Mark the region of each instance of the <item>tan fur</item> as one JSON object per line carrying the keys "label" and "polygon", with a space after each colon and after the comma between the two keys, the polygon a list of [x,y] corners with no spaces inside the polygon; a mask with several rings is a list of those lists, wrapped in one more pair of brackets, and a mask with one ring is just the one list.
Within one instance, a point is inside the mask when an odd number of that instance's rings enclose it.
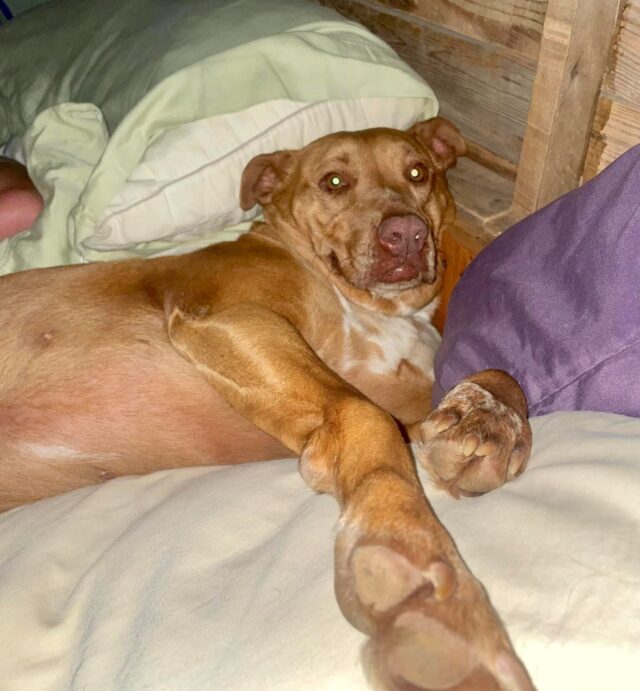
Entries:
{"label": "tan fur", "polygon": [[[245,237],[185,256],[33,271],[0,280],[0,507],[5,508],[120,475],[188,465],[237,462],[296,453],[304,479],[314,490],[333,493],[342,508],[336,547],[336,592],[345,617],[372,637],[372,667],[386,688],[414,687],[489,690],[532,688],[484,591],[469,572],[426,501],[402,432],[417,436],[428,413],[436,339],[430,322],[441,281],[440,238],[444,225],[453,218],[453,203],[443,175],[466,146],[451,124],[438,118],[404,132],[383,129],[328,136],[300,150],[258,157],[247,166],[240,195],[244,207],[262,202],[266,218]],[[500,461],[508,466],[512,449],[528,451],[526,405],[516,383],[501,372],[489,372],[474,380],[505,412],[496,427],[493,409],[471,410],[451,398],[444,416],[424,423],[426,466],[441,426],[456,463],[481,468],[475,455],[459,457],[468,440],[466,415],[474,411],[473,431],[501,446]],[[415,659],[424,652],[450,661],[452,673],[426,671]],[[463,487],[448,483],[451,493],[475,488],[467,478]],[[432,651],[434,626],[445,633]],[[327,188],[327,175],[342,182],[337,190]],[[439,453],[436,467],[448,477],[446,462]],[[481,472],[473,472],[481,489],[487,485]],[[398,233],[406,244],[400,253],[395,244]],[[417,165],[419,182],[409,179]]]}

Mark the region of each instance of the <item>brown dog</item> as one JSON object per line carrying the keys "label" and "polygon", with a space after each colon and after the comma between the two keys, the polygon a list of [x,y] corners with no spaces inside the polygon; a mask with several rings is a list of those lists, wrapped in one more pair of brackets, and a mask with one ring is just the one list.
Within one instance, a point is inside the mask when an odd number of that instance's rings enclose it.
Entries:
{"label": "brown dog", "polygon": [[403,435],[424,439],[420,458],[436,481],[455,495],[483,493],[523,471],[531,444],[525,399],[517,384],[503,372],[484,371],[457,386],[427,420],[437,337],[430,323],[440,283],[439,242],[443,226],[453,218],[453,205],[444,174],[466,147],[453,125],[437,117],[405,132],[381,129],[327,136],[302,149],[257,157],[245,168],[240,201],[246,209],[260,202],[266,218],[237,242],[221,244],[184,256],[32,271],[8,276],[0,281],[1,364],[0,507],[6,508],[125,474],[138,474],[175,466],[226,463],[297,453],[303,478],[314,490],[334,494],[342,509],[336,543],[335,591],[346,618],[370,636],[369,666],[384,688],[525,691],[533,688],[480,584],[471,575],[425,498]]}

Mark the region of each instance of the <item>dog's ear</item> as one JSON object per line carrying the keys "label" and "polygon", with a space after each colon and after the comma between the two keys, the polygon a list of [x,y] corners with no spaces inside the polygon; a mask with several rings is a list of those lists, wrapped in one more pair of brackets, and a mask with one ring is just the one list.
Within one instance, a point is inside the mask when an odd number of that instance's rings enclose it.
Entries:
{"label": "dog's ear", "polygon": [[440,117],[435,117],[428,120],[417,123],[409,129],[409,133],[418,139],[431,153],[435,163],[442,171],[455,166],[458,157],[466,155],[468,146],[457,128],[449,121]]}
{"label": "dog's ear", "polygon": [[290,151],[280,151],[270,154],[264,154],[254,157],[247,165],[242,174],[240,194],[240,205],[243,210],[249,210],[259,202],[263,206],[271,201],[273,192],[276,187],[284,178],[293,157]]}

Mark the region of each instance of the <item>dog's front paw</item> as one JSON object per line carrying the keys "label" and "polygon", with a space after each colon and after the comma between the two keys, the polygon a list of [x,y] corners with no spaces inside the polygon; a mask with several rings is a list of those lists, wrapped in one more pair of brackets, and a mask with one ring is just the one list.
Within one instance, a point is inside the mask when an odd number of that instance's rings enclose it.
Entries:
{"label": "dog's front paw", "polygon": [[424,533],[415,527],[409,533],[412,544],[403,543],[402,539],[356,544],[348,555],[338,539],[336,589],[343,612],[353,623],[370,637],[363,654],[366,674],[375,688],[393,691],[535,691],[526,670],[513,650],[502,625],[483,588],[463,564],[452,545],[437,545],[433,530]]}
{"label": "dog's front paw", "polygon": [[420,431],[422,442],[418,448],[418,458],[434,483],[454,496],[474,496],[488,492],[519,476],[525,469],[531,449],[531,430],[527,419],[520,412],[500,400],[484,387],[472,381],[465,380],[451,390],[423,424]]}

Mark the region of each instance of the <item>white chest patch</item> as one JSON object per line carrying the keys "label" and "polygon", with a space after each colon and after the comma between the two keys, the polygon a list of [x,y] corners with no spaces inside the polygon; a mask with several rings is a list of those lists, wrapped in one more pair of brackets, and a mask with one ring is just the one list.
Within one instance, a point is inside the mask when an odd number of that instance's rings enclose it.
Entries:
{"label": "white chest patch", "polygon": [[343,312],[343,325],[345,337],[345,347],[342,356],[341,369],[348,373],[352,368],[364,365],[371,372],[377,374],[389,374],[397,371],[402,361],[407,361],[433,380],[433,360],[441,339],[439,333],[430,322],[439,302],[435,300],[420,311],[410,316],[389,316],[373,312],[347,301],[337,290]]}

